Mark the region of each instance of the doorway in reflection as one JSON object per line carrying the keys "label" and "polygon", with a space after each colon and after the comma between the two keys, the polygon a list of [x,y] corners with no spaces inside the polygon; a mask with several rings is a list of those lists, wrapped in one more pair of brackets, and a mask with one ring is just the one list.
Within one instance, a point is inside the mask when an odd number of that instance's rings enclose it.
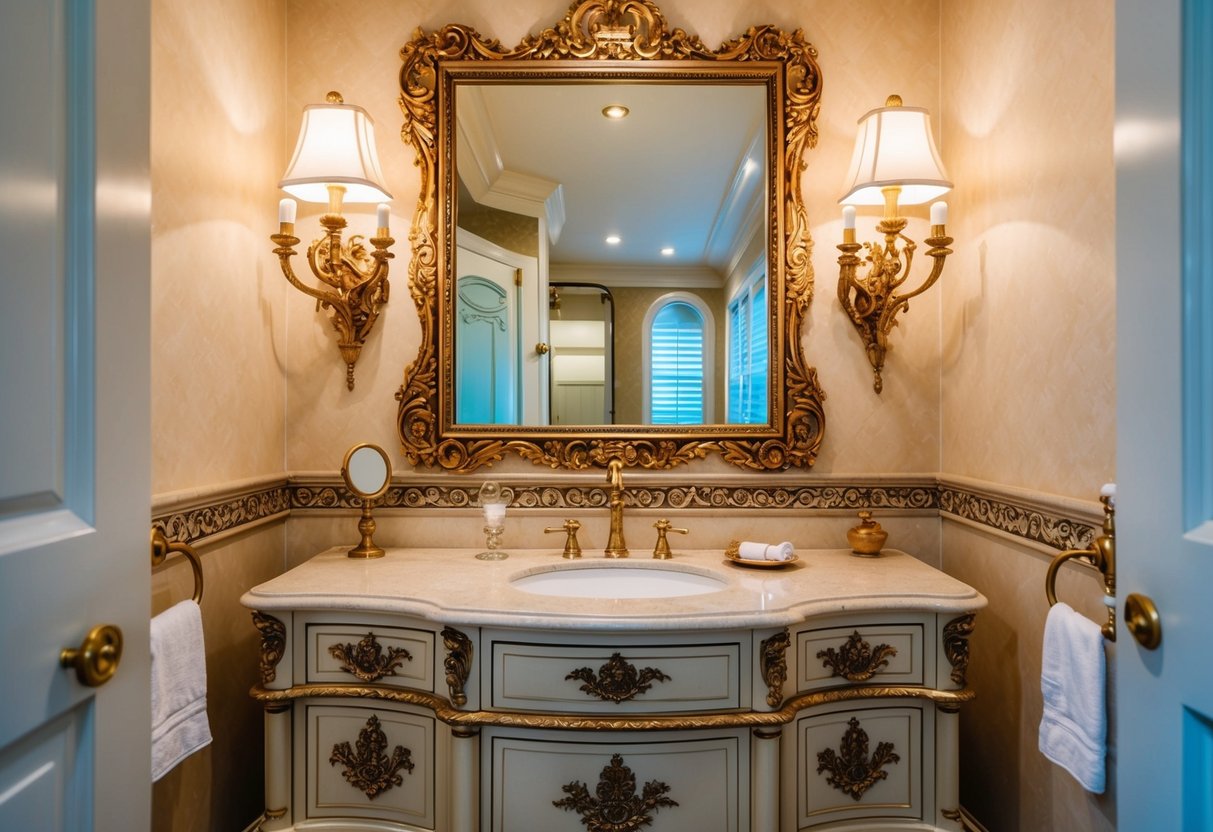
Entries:
{"label": "doorway in reflection", "polygon": [[615,306],[611,290],[597,284],[553,283],[549,288],[550,386],[551,425],[615,424],[614,390],[615,386],[614,359]]}

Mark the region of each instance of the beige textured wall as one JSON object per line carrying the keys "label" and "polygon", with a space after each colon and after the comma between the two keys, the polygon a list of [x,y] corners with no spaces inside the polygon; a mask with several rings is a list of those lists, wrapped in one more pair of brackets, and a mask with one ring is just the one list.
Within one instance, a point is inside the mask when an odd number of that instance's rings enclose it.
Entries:
{"label": "beige textured wall", "polygon": [[[805,349],[828,395],[825,441],[816,471],[824,473],[933,472],[939,468],[939,293],[920,298],[895,334],[882,397],[872,393],[870,369],[860,339],[834,298],[841,224],[838,204],[859,116],[897,90],[907,102],[939,110],[938,3],[931,0],[887,4],[869,0],[843,4],[821,0],[737,4],[728,0],[673,0],[659,4],[670,24],[699,34],[706,44],[716,45],[757,23],[773,23],[789,30],[801,28],[819,50],[824,80],[819,147],[809,153],[803,184],[814,239],[817,294],[804,335]],[[361,440],[397,448],[394,394],[402,383],[404,366],[415,357],[421,330],[406,288],[407,233],[420,183],[412,149],[401,142],[398,100],[399,49],[419,26],[429,32],[449,22],[463,23],[513,46],[527,33],[554,23],[569,6],[564,0],[520,0],[508,4],[478,0],[421,0],[406,4],[382,0],[347,5],[335,16],[323,0],[288,0],[290,20],[326,20],[326,26],[288,26],[287,119],[294,123],[304,104],[322,100],[326,90],[339,89],[348,101],[366,107],[375,119],[382,167],[393,194],[392,219],[396,240],[392,299],[358,361],[356,390],[347,392],[331,331],[308,300],[294,292],[288,299],[288,471],[333,471],[347,447]],[[320,205],[300,205],[299,236],[316,237]],[[351,228],[369,230],[373,207],[351,207]],[[915,210],[910,233],[921,239],[925,230],[925,210]],[[496,470],[536,471],[529,463],[510,459]],[[863,215],[860,228],[874,238],[875,212]],[[914,72],[906,72],[905,55],[913,55]],[[334,38],[344,49],[330,48]]]}
{"label": "beige textured wall", "polygon": [[[280,2],[157,0],[153,3],[152,96],[152,483],[156,497],[283,472],[286,322],[286,285],[271,254],[278,178],[284,166],[284,4]],[[201,548],[206,586],[202,606],[213,745],[186,760],[153,787],[154,830],[239,830],[262,811],[261,711],[246,693],[256,677],[257,633],[238,599],[245,590],[282,572],[284,527],[278,523]],[[186,563],[176,556],[153,574],[153,613],[158,613],[192,594],[192,574]]]}
{"label": "beige textured wall", "polygon": [[[1114,317],[1113,4],[1110,0],[1032,0],[1014,5],[947,0],[942,4],[943,152],[955,183],[950,231],[958,241],[942,282],[942,471],[1045,493],[1094,501],[1103,482],[1115,479]],[[962,802],[994,832],[1027,829],[1101,830],[1115,828],[1115,794],[1094,799],[1038,753],[1040,648],[1046,608],[1042,580],[1049,556],[946,521],[942,529],[944,569],[982,590],[992,604],[980,617],[972,643],[977,703],[962,712]],[[1099,580],[1088,568],[1058,590],[1061,597],[1101,621]]]}

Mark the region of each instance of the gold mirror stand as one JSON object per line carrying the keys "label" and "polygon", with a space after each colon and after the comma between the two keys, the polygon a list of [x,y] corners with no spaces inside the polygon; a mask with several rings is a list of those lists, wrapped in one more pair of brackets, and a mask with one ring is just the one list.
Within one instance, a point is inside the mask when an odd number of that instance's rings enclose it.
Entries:
{"label": "gold mirror stand", "polygon": [[[342,463],[341,474],[348,489],[361,500],[361,516],[358,523],[361,540],[359,544],[348,551],[347,557],[367,559],[383,557],[386,551],[374,543],[373,534],[377,526],[371,514],[374,501],[383,496],[389,488],[391,480],[391,464],[386,452],[378,446],[368,443],[359,443],[348,450]],[[381,461],[382,466],[381,473],[379,467]],[[371,470],[367,471],[368,464]]]}

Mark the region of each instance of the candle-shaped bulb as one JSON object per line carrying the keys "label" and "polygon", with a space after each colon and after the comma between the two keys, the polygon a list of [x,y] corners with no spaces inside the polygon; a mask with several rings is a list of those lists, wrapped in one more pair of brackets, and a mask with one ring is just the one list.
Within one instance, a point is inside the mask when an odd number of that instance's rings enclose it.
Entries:
{"label": "candle-shaped bulb", "polygon": [[930,214],[930,221],[932,226],[941,226],[946,224],[947,220],[947,211],[948,207],[946,202],[942,201],[937,201],[931,205]]}
{"label": "candle-shaped bulb", "polygon": [[279,224],[293,224],[296,220],[297,203],[292,198],[283,198],[279,204]]}
{"label": "candle-shaped bulb", "polygon": [[389,226],[390,208],[388,204],[384,203],[380,203],[377,207],[377,228],[382,229],[387,229]]}
{"label": "candle-shaped bulb", "polygon": [[849,205],[844,206],[842,211],[843,225],[844,230],[851,230],[855,228],[856,222],[856,207]]}

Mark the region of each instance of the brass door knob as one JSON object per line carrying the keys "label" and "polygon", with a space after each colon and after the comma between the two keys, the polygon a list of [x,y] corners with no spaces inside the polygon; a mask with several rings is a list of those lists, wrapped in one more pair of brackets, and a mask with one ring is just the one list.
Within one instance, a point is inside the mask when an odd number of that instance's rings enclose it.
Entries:
{"label": "brass door knob", "polygon": [[545,355],[549,353],[550,349],[548,343],[540,342],[535,345],[535,350],[536,354],[541,355]]}
{"label": "brass door knob", "polygon": [[1142,647],[1149,650],[1156,649],[1160,644],[1162,635],[1160,617],[1156,606],[1151,598],[1133,592],[1126,597],[1124,611],[1124,620],[1128,630]]}
{"label": "brass door knob", "polygon": [[64,648],[60,654],[60,665],[66,668],[74,668],[81,684],[91,687],[98,687],[111,679],[115,673],[121,658],[123,646],[123,637],[120,629],[113,625],[106,624],[94,627],[87,635],[79,648]]}

